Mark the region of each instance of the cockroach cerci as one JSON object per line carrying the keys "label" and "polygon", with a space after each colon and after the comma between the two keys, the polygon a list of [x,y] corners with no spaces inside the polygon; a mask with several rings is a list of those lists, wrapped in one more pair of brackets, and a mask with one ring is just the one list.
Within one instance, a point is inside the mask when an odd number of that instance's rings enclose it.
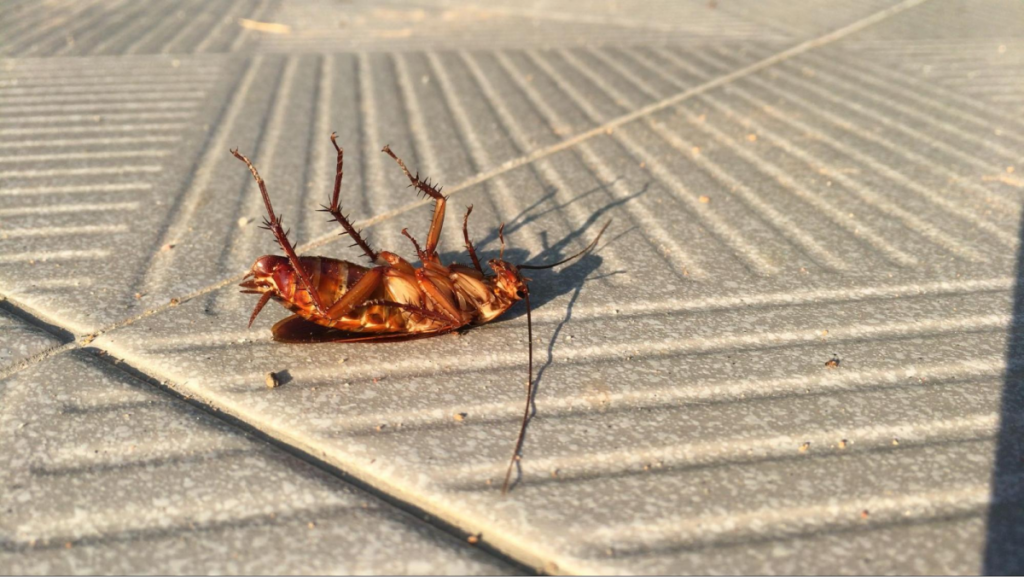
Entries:
{"label": "cockroach cerci", "polygon": [[548,265],[517,265],[504,261],[503,225],[498,229],[502,247],[498,258],[488,261],[490,273],[484,271],[466,229],[472,206],[468,207],[463,223],[464,240],[472,265],[442,264],[436,251],[444,221],[447,198],[427,180],[411,174],[402,161],[386,145],[382,151],[393,158],[410,181],[410,186],[434,200],[434,214],[423,248],[406,230],[401,231],[411,241],[422,264],[417,268],[393,252],[374,250],[341,210],[339,198],[343,175],[343,149],[337,145],[336,133],[330,136],[337,153],[336,176],[330,205],[323,207],[354,241],[373,265],[368,267],[332,258],[298,256],[272,207],[266,186],[253,164],[235,149],[230,152],[248,166],[260,189],[267,212],[263,227],[272,232],[286,256],[266,255],[257,259],[241,285],[246,293],[262,294],[249,320],[250,325],[270,299],[277,300],[294,314],[274,324],[272,331],[275,340],[286,342],[320,342],[399,341],[438,335],[496,319],[520,299],[526,301],[529,357],[526,408],[501,493],[508,491],[512,470],[521,450],[533,394],[532,363],[532,324],[527,279],[520,270],[551,268],[584,255],[596,245],[608,223],[582,252]]}

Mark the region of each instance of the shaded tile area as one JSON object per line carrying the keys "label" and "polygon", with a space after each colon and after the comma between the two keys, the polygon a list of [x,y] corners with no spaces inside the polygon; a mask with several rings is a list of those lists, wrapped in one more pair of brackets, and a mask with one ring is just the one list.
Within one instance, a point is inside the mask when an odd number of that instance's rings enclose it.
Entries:
{"label": "shaded tile area", "polygon": [[392,573],[497,574],[515,570],[295,458],[239,433],[224,423],[131,377],[82,350],[55,356],[0,383],[0,455],[5,464],[0,479],[3,489],[0,564],[13,573]]}
{"label": "shaded tile area", "polygon": [[15,365],[47,350],[62,344],[60,339],[42,330],[28,324],[0,307],[0,372],[10,369]]}

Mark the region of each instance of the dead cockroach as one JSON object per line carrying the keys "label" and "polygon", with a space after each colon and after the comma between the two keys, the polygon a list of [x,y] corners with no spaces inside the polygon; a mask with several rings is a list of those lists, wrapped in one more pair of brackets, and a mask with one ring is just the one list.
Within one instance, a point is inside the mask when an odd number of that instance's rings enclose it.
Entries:
{"label": "dead cockroach", "polygon": [[321,208],[332,216],[373,264],[369,267],[322,257],[299,257],[273,209],[266,187],[253,164],[235,149],[230,152],[247,165],[259,187],[267,212],[263,227],[271,231],[287,256],[268,255],[257,258],[242,284],[243,292],[262,294],[249,320],[249,326],[269,300],[276,300],[295,314],[276,323],[272,330],[275,340],[286,342],[321,342],[396,341],[433,336],[494,320],[521,299],[526,302],[529,354],[526,409],[501,492],[507,493],[514,464],[518,459],[531,406],[533,386],[532,322],[527,281],[520,270],[552,268],[586,254],[596,245],[608,223],[582,252],[548,265],[517,265],[504,261],[503,223],[499,229],[501,253],[487,263],[494,274],[484,272],[468,234],[469,206],[463,221],[464,242],[473,266],[441,263],[436,251],[443,225],[447,198],[429,181],[413,175],[387,145],[382,150],[397,162],[414,189],[434,200],[434,211],[425,246],[421,246],[406,230],[401,231],[411,241],[422,264],[418,269],[393,252],[375,251],[341,211],[339,198],[343,175],[343,151],[332,132],[331,140],[337,152],[336,174],[331,204]]}

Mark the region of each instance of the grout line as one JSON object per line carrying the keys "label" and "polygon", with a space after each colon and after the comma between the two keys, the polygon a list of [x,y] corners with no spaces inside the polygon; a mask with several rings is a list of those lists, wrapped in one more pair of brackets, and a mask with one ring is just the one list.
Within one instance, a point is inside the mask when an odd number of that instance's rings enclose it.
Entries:
{"label": "grout line", "polygon": [[[109,354],[106,350],[88,346],[96,336],[105,331],[77,338],[67,330],[47,322],[30,312],[23,306],[12,303],[0,294],[0,309],[31,326],[39,328],[60,339],[73,339],[68,342],[47,349],[0,371],[0,381],[52,357],[74,350],[80,350],[112,369],[121,373],[174,399],[182,401],[238,431],[251,440],[262,441],[273,448],[284,452],[307,463],[322,472],[338,479],[356,490],[369,495],[411,517],[409,523],[422,523],[450,538],[452,545],[467,547],[467,538],[474,534],[429,513],[411,502],[404,501],[364,482],[336,466],[303,449],[269,435],[258,428],[191,395],[181,393],[173,382],[166,380],[161,380]],[[519,575],[537,574],[534,568],[528,566],[489,545],[486,540],[481,540],[473,547],[501,562],[514,568]],[[144,312],[135,319],[150,315]],[[161,310],[174,305],[165,305]]]}
{"label": "grout line", "polygon": [[473,533],[460,528],[410,502],[388,493],[354,476],[337,466],[298,446],[272,436],[253,425],[191,394],[184,394],[177,388],[177,384],[169,380],[160,380],[102,349],[82,346],[83,351],[112,368],[172,398],[181,401],[240,432],[249,439],[263,442],[275,449],[282,451],[347,484],[356,490],[369,495],[411,517],[409,523],[422,523],[450,538],[453,545],[478,549],[503,563],[509,565],[522,575],[537,575],[537,570],[489,545],[483,537],[474,546],[467,545],[467,540]]}

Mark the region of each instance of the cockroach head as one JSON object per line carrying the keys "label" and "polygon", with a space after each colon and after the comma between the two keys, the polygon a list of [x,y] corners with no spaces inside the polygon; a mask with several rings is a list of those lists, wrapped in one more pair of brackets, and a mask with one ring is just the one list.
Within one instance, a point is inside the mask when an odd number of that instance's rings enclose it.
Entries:
{"label": "cockroach head", "polygon": [[510,298],[517,300],[522,299],[528,292],[527,278],[522,276],[517,266],[511,263],[498,259],[491,259],[488,264],[495,274],[495,290]]}
{"label": "cockroach head", "polygon": [[266,255],[257,259],[243,281],[239,286],[243,288],[242,292],[249,294],[263,294],[255,307],[249,321],[250,327],[257,316],[268,301],[281,293],[283,283],[291,282],[290,267],[287,257],[272,255]]}
{"label": "cockroach head", "polygon": [[278,289],[275,273],[280,267],[288,267],[289,263],[286,257],[274,255],[266,255],[258,258],[254,263],[249,272],[246,276],[246,280],[239,285],[244,289],[242,292],[249,293],[264,293],[270,291],[274,291]]}

